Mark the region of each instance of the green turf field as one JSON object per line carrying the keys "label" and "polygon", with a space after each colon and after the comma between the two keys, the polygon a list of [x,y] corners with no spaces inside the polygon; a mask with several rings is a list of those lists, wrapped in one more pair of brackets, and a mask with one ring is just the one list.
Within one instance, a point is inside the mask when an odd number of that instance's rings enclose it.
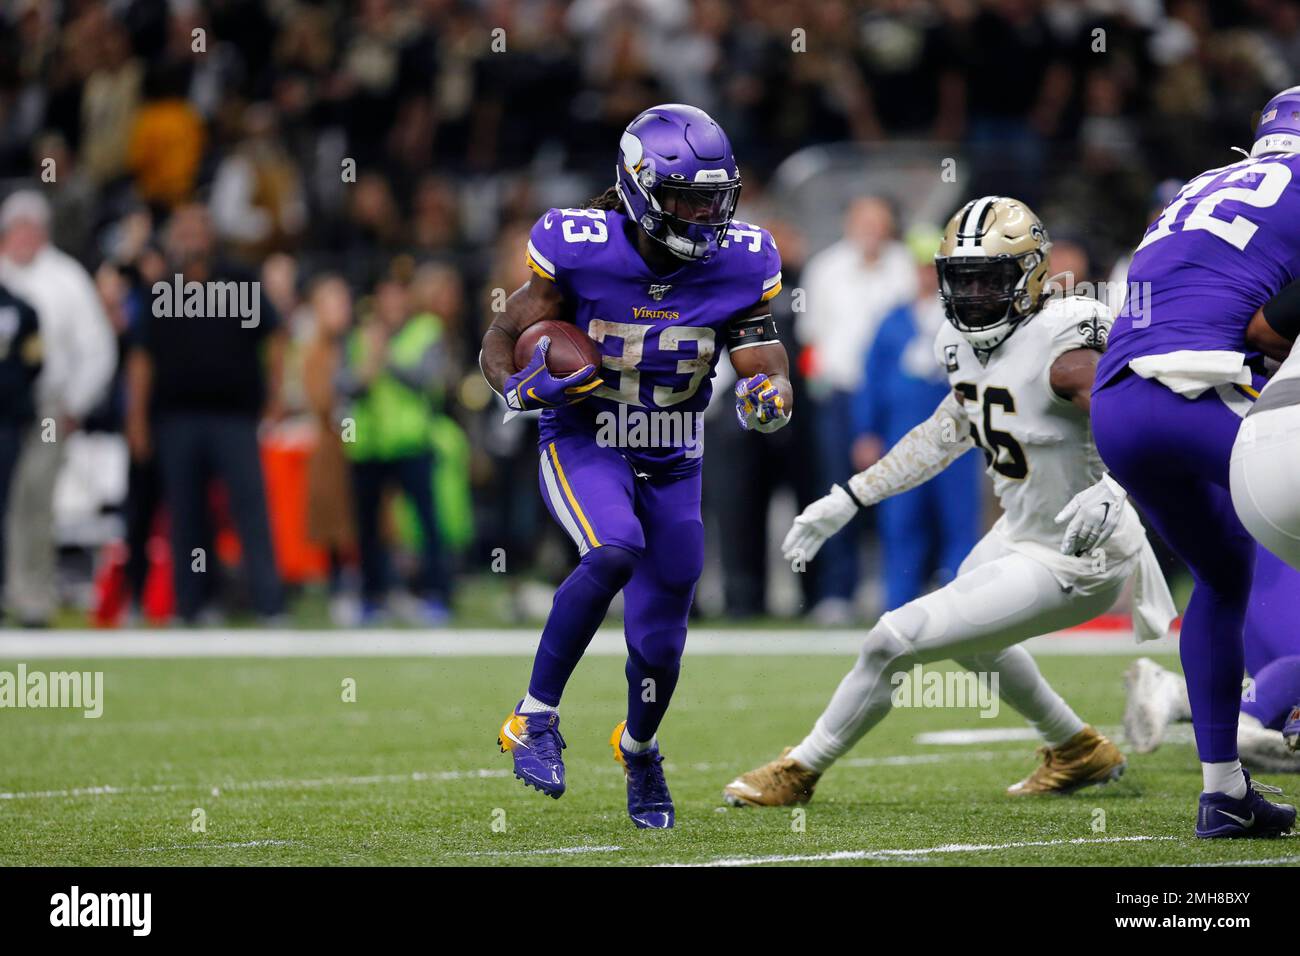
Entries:
{"label": "green turf field", "polygon": [[[826,777],[802,821],[785,810],[722,810],[720,788],[736,773],[768,759],[805,732],[850,661],[832,656],[693,656],[688,654],[681,685],[660,737],[679,818],[674,832],[637,832],[625,816],[622,776],[605,741],[625,708],[621,660],[607,656],[585,660],[569,689],[563,712],[570,790],[556,802],[520,785],[495,744],[496,729],[525,682],[528,661],[518,657],[27,661],[29,669],[104,671],[106,712],[96,721],[67,710],[0,710],[0,864],[304,864],[605,865],[695,863],[747,857],[874,865],[991,865],[1198,864],[1232,861],[1300,862],[1300,841],[1197,842],[1191,835],[1199,772],[1186,734],[1153,755],[1132,759],[1122,782],[1064,798],[1011,800],[1001,791],[1034,766],[1032,741],[935,746],[914,742],[919,731],[1023,726],[1008,710],[991,720],[957,709],[899,710]],[[1122,710],[1124,657],[1042,657],[1043,672],[1088,720],[1114,731]],[[341,701],[346,678],[356,680],[356,703]],[[203,810],[207,832],[192,831],[195,810]],[[1269,777],[1294,793],[1299,780]]]}

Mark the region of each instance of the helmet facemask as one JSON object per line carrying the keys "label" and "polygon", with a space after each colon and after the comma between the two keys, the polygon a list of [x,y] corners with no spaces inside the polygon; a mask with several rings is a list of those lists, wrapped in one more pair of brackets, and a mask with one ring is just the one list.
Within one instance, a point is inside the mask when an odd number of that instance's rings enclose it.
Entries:
{"label": "helmet facemask", "polygon": [[[722,236],[733,220],[742,184],[738,178],[720,182],[694,183],[669,179],[658,180],[651,169],[642,169],[635,182],[646,207],[638,223],[650,237],[665,246],[674,256],[689,261],[702,261],[714,253]],[[630,215],[635,216],[625,194],[624,203]]]}
{"label": "helmet facemask", "polygon": [[936,257],[940,291],[949,321],[962,333],[977,351],[992,351],[1008,338],[1018,324],[1035,311],[1040,303],[1028,290],[1028,280],[1044,259],[1039,251],[1029,251],[1017,256],[1003,255],[995,257],[970,256]]}
{"label": "helmet facemask", "polygon": [[708,258],[734,217],[741,186],[739,180],[722,183],[679,183],[665,179],[651,193],[662,211],[663,237],[657,236],[672,252],[682,258],[691,260]]}

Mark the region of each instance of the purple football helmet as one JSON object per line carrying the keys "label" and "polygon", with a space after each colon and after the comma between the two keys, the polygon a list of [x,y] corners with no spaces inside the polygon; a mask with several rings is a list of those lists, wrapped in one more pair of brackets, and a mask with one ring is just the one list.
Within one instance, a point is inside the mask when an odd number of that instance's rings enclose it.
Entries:
{"label": "purple football helmet", "polygon": [[1256,138],[1250,156],[1255,157],[1276,152],[1300,152],[1300,85],[1286,89],[1276,95],[1264,106],[1256,132]]}
{"label": "purple football helmet", "polygon": [[696,262],[714,254],[734,215],[741,186],[739,172],[729,140],[719,125],[700,109],[678,103],[652,107],[635,117],[621,137],[616,186],[629,217],[650,236],[679,258]]}

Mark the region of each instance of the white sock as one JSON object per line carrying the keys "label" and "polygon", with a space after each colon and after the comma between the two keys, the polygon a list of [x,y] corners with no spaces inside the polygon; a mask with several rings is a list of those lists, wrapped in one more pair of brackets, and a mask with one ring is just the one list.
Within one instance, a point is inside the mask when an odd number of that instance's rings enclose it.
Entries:
{"label": "white sock", "polygon": [[643,742],[634,740],[629,734],[625,726],[620,741],[620,745],[625,752],[632,753],[641,753],[649,750],[656,744],[656,736],[652,735],[651,740]]}
{"label": "white sock", "polygon": [[1202,763],[1204,791],[1208,793],[1224,793],[1235,799],[1240,799],[1246,795],[1247,788],[1240,761],[1235,760],[1230,762],[1210,763]]}
{"label": "white sock", "polygon": [[558,708],[545,703],[533,697],[527,693],[519,706],[517,712],[521,714],[532,713],[558,713]]}
{"label": "white sock", "polygon": [[790,757],[803,766],[822,774],[886,716],[892,708],[893,674],[908,672],[919,660],[908,641],[904,640],[890,623],[888,614],[872,628],[853,667],[840,683],[827,706],[808,735],[793,750]]}
{"label": "white sock", "polygon": [[810,732],[799,744],[794,747],[788,757],[802,766],[820,774],[825,773],[841,755],[849,749],[831,735],[825,728],[820,718]]}
{"label": "white sock", "polygon": [[1061,714],[1059,721],[1049,726],[1035,725],[1048,747],[1054,749],[1059,748],[1080,733],[1085,726],[1081,719],[1067,708],[1068,714]]}

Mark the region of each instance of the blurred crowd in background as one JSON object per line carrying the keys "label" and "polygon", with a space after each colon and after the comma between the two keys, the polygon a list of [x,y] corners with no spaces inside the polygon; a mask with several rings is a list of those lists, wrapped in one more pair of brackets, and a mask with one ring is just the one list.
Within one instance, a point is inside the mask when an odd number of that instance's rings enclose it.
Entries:
{"label": "blurred crowd in background", "polygon": [[[535,422],[506,422],[475,364],[482,329],[528,274],[523,255],[529,225],[548,207],[580,205],[609,185],[620,131],[637,112],[660,101],[688,102],[711,112],[730,134],[745,179],[739,218],[768,226],[783,251],[786,293],[776,302],[778,325],[795,362],[799,410],[791,427],[771,437],[741,434],[725,408],[707,424],[706,507],[711,553],[700,609],[733,617],[808,612],[824,623],[848,623],[902,602],[948,575],[990,519],[974,453],[941,482],[881,507],[860,536],[840,535],[796,586],[759,559],[796,508],[872,460],[932,409],[945,387],[927,348],[942,317],[933,292],[934,231],[962,200],[990,191],[1016,195],[1034,205],[1055,239],[1053,270],[1080,282],[1111,277],[1174,181],[1232,160],[1228,146],[1250,144],[1255,111],[1300,68],[1300,8],[1285,0],[483,0],[8,0],[0,21],[0,286],[35,310],[41,342],[31,345],[30,315],[0,299],[0,462],[7,610],[12,623],[216,622],[242,614],[272,625],[312,620],[304,604],[339,624],[474,619],[476,588],[499,618],[537,615],[572,558],[536,496]],[[260,282],[257,323],[156,315],[155,282]],[[794,195],[801,159],[835,143],[853,147],[849,174],[823,180],[820,206]],[[879,186],[904,161],[955,193],[939,213],[918,214],[916,190]],[[957,180],[941,178],[945,158],[956,158]]]}

